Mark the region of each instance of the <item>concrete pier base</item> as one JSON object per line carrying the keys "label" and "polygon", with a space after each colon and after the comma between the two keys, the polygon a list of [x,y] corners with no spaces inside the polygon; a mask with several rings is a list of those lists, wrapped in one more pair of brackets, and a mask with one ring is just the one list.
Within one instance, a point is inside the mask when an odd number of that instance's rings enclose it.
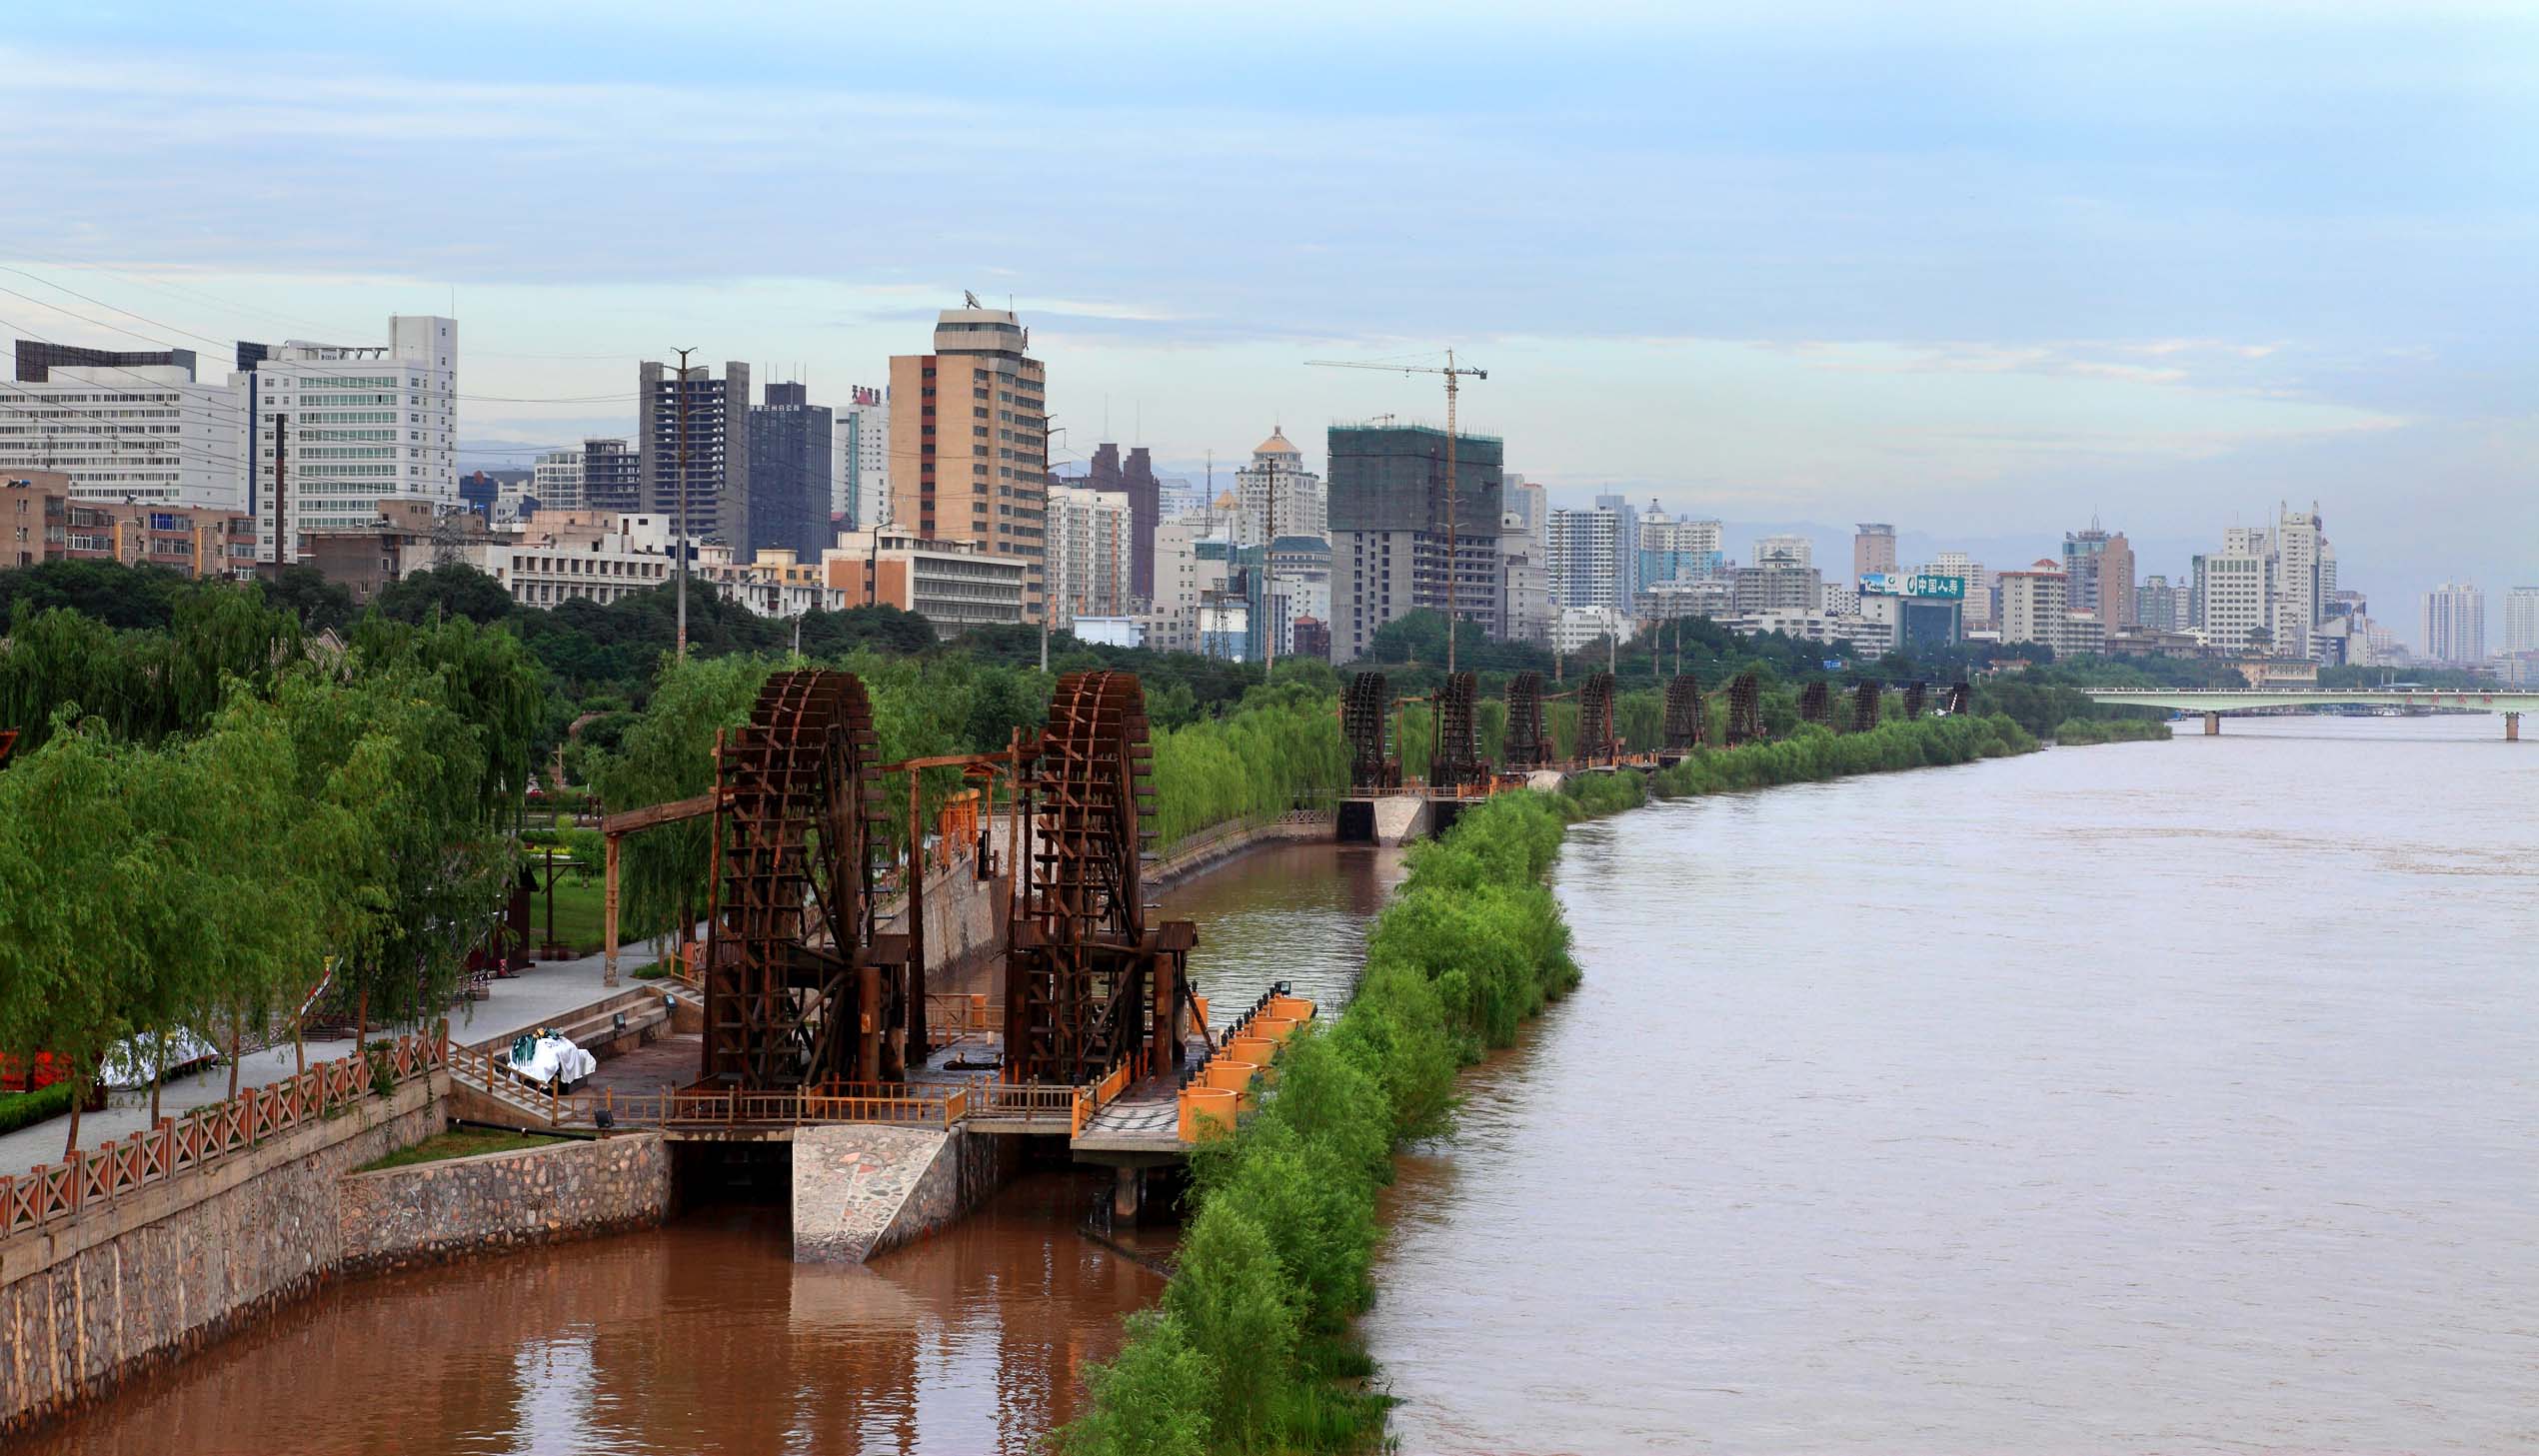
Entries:
{"label": "concrete pier base", "polygon": [[2205,735],[2219,735],[2221,730],[2221,715],[2217,712],[2208,712],[2203,715]]}
{"label": "concrete pier base", "polygon": [[1113,1215],[1115,1224],[1133,1226],[1140,1222],[1142,1214],[1145,1176],[1142,1166],[1122,1165],[1115,1169],[1116,1178],[1113,1196]]}
{"label": "concrete pier base", "polygon": [[966,1131],[862,1124],[835,1124],[797,1128],[793,1136],[793,1248],[795,1261],[861,1263],[964,1216],[1005,1180],[1012,1162],[1008,1139]]}
{"label": "concrete pier base", "polygon": [[1376,842],[1384,846],[1396,846],[1432,831],[1431,803],[1425,798],[1411,795],[1392,795],[1374,800],[1374,823]]}
{"label": "concrete pier base", "polygon": [[2507,713],[2503,715],[2505,741],[2517,743],[2520,739],[2520,713]]}

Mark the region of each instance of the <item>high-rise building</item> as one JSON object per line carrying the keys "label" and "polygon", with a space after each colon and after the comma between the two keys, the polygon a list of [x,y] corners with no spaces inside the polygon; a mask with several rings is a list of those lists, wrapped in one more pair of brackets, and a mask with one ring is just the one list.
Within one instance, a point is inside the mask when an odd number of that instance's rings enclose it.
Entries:
{"label": "high-rise building", "polygon": [[631,516],[641,515],[644,496],[639,454],[622,438],[590,438],[585,440],[580,453],[581,509]]}
{"label": "high-rise building", "polygon": [[2282,508],[2273,537],[2273,642],[2278,655],[2289,658],[2310,657],[2309,633],[2325,616],[2325,607],[2333,592],[2333,558],[2323,534],[2323,520],[2315,506],[2306,514]]}
{"label": "high-rise building", "polygon": [[2162,632],[2183,632],[2188,629],[2186,592],[2170,583],[2167,576],[2156,574],[2149,577],[2139,590],[2135,608],[2135,624],[2146,630]]}
{"label": "high-rise building", "polygon": [[1333,426],[1328,433],[1333,649],[1337,662],[1362,658],[1380,626],[1418,609],[1446,611],[1451,595],[1453,616],[1503,634],[1503,573],[1498,554],[1503,443],[1495,437],[1458,435],[1454,490],[1447,491],[1444,431],[1416,426]]}
{"label": "high-rise building", "polygon": [[1013,312],[979,307],[973,298],[968,306],[940,313],[930,354],[893,357],[890,382],[890,481],[894,524],[926,540],[976,543],[983,551],[1024,564],[1026,621],[1045,621],[1048,612],[1046,372],[1042,362],[1026,355],[1030,335]]}
{"label": "high-rise building", "polygon": [[1994,575],[1972,560],[1969,553],[1957,549],[1938,552],[1922,569],[1922,575],[1956,579],[1964,584],[1962,623],[1967,626],[1988,625],[1994,620]]}
{"label": "high-rise building", "polygon": [[797,563],[816,563],[836,539],[831,524],[834,420],[830,408],[810,404],[803,383],[768,383],[765,404],[751,409],[748,418],[748,556],[762,550],[792,551]]}
{"label": "high-rise building", "polygon": [[1551,598],[1546,546],[1536,538],[1547,535],[1547,519],[1539,529],[1528,520],[1513,493],[1503,497],[1509,503],[1502,513],[1500,533],[1504,635],[1510,641],[1537,642],[1546,640],[1554,614]]}
{"label": "high-rise building", "polygon": [[749,543],[749,450],[746,436],[752,374],[748,364],[731,360],[720,380],[701,364],[684,370],[649,360],[640,366],[638,400],[641,513],[662,516],[691,541],[739,549]]}
{"label": "high-rise building", "polygon": [[2111,539],[2094,521],[2087,530],[2066,533],[2062,549],[2062,570],[2065,576],[2069,611],[2097,613],[2101,610],[2100,559]]}
{"label": "high-rise building", "polygon": [[2485,656],[2485,594],[2470,583],[2445,583],[2424,598],[2422,620],[2425,657],[2442,663],[2465,665],[2482,661]]}
{"label": "high-rise building", "polygon": [[1634,602],[1630,587],[1635,574],[1635,546],[1625,513],[1602,501],[1590,509],[1552,508],[1549,518],[1545,564],[1550,602],[1555,607],[1600,607],[1627,612]]}
{"label": "high-rise building", "polygon": [[289,341],[279,348],[241,344],[241,371],[231,382],[246,391],[254,411],[256,433],[250,495],[258,522],[260,559],[297,562],[311,531],[371,531],[387,502],[405,503],[430,512],[456,511],[460,504],[456,463],[456,324],[451,318],[394,315],[387,346],[348,346]]}
{"label": "high-rise building", "polygon": [[1752,566],[1812,567],[1812,541],[1803,535],[1766,535],[1756,541]]}
{"label": "high-rise building", "polygon": [[1643,592],[1661,583],[1697,580],[1717,575],[1723,564],[1723,528],[1716,519],[1670,518],[1659,513],[1653,500],[1650,511],[1639,518],[1636,543],[1638,584]]}
{"label": "high-rise building", "polygon": [[1061,483],[1049,491],[1049,571],[1055,626],[1069,626],[1079,617],[1126,616],[1135,592],[1132,573],[1133,537],[1130,502],[1125,495]]}
{"label": "high-rise building", "polygon": [[835,412],[832,439],[838,456],[833,476],[832,513],[843,518],[847,530],[867,529],[878,523],[871,519],[888,504],[889,416],[884,389],[859,386],[852,388],[850,405]]}
{"label": "high-rise building", "polygon": [[2067,620],[2071,613],[2069,601],[2069,573],[2042,559],[2028,569],[1999,573],[2002,601],[2000,639],[2003,644],[2042,643],[2059,651],[2070,639]]}
{"label": "high-rise building", "polygon": [[1893,525],[1881,523],[1863,523],[1858,525],[1854,541],[1853,580],[1868,574],[1890,575],[1899,572],[1895,531]]}
{"label": "high-rise building", "polygon": [[2106,631],[2111,633],[2138,625],[2135,578],[2136,564],[2129,542],[2122,532],[2109,534],[2098,556],[2094,583],[2097,596],[2095,608]]}
{"label": "high-rise building", "polygon": [[1533,561],[1539,566],[1547,553],[1549,508],[1547,488],[1518,474],[1508,473],[1502,479],[1502,538],[1506,535],[1505,518],[1511,518],[1518,523],[1518,529],[1531,541]]}
{"label": "high-rise building", "polygon": [[1256,447],[1251,464],[1237,473],[1237,540],[1253,545],[1277,537],[1321,537],[1327,534],[1326,506],[1319,477],[1304,470],[1300,452],[1274,427],[1272,435]]}
{"label": "high-rise building", "polygon": [[1788,565],[1776,554],[1774,564],[1736,568],[1729,572],[1730,588],[1729,610],[1738,615],[1776,611],[1817,612],[1825,607],[1826,591],[1819,572],[1812,566]]}
{"label": "high-rise building", "polygon": [[540,514],[555,512],[578,512],[584,507],[583,453],[579,448],[541,453],[534,460],[529,494],[538,504]]}
{"label": "high-rise building", "polygon": [[2508,591],[2504,600],[2504,636],[2503,651],[2507,654],[2518,654],[2539,651],[2539,587],[2515,587]]}
{"label": "high-rise building", "polygon": [[2247,537],[2227,538],[2224,552],[2193,557],[2192,612],[2207,645],[2232,651],[2271,644],[2269,564],[2267,558],[2250,550]]}
{"label": "high-rise building", "polygon": [[0,473],[59,472],[68,478],[69,499],[244,513],[247,509],[246,394],[243,385],[197,383],[196,356],[192,351],[122,352],[84,349],[21,339],[16,344],[16,384],[0,384]]}

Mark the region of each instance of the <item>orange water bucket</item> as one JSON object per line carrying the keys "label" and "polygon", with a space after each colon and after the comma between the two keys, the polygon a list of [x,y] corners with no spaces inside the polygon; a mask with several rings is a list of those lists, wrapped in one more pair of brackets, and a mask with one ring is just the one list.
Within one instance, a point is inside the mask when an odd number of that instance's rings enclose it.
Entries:
{"label": "orange water bucket", "polygon": [[1192,1143],[1233,1133],[1238,1118],[1240,1102],[1238,1093],[1224,1089],[1196,1085],[1182,1089],[1179,1100],[1178,1132],[1182,1141]]}
{"label": "orange water bucket", "polygon": [[1253,1018],[1246,1032],[1250,1036],[1283,1041],[1301,1023],[1299,1019],[1265,1013]]}
{"label": "orange water bucket", "polygon": [[1201,1083],[1207,1087],[1244,1093],[1250,1090],[1263,1068],[1250,1062],[1222,1056],[1210,1062],[1201,1075]]}
{"label": "orange water bucket", "polygon": [[1267,1068],[1271,1061],[1277,1045],[1276,1041],[1266,1037],[1246,1035],[1237,1037],[1220,1052],[1221,1056]]}
{"label": "orange water bucket", "polygon": [[1315,1010],[1314,1002],[1305,998],[1290,996],[1276,996],[1271,999],[1267,1014],[1298,1021],[1311,1020]]}

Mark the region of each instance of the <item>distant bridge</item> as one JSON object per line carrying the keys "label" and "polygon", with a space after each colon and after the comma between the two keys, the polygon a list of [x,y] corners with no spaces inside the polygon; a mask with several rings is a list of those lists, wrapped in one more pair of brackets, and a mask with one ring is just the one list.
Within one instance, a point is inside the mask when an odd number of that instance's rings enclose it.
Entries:
{"label": "distant bridge", "polygon": [[2087,690],[2087,696],[2095,703],[2132,705],[2204,714],[2206,734],[2218,733],[2222,714],[2249,710],[2343,706],[2384,706],[2405,709],[2436,709],[2501,714],[2504,719],[2506,740],[2518,741],[2520,715],[2539,710],[2539,692],[2510,692],[2478,690],[2376,689],[2332,690],[2306,689],[2186,690]]}

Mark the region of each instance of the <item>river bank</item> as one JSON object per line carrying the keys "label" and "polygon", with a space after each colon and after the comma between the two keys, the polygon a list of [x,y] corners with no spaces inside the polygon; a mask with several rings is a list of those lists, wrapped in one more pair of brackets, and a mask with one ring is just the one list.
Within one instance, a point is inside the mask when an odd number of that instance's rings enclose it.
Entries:
{"label": "river bank", "polygon": [[1379,1440],[1391,1399],[1368,1388],[1373,1371],[1353,1324],[1370,1302],[1377,1196],[1401,1147],[1451,1132],[1458,1074],[1578,982],[1567,925],[1544,882],[1569,821],[1615,812],[1647,801],[2028,752],[2035,740],[2003,718],[1905,722],[1846,736],[1809,728],[1783,741],[1698,753],[1669,769],[1576,775],[1562,794],[1502,794],[1466,811],[1445,837],[1412,848],[1407,879],[1374,923],[1358,992],[1332,1026],[1294,1039],[1279,1055],[1277,1091],[1233,1137],[1200,1157],[1182,1257],[1160,1308],[1132,1315],[1121,1356],[1089,1375],[1089,1411],[1058,1437],[1071,1456],[1126,1452],[1361,1448]]}

